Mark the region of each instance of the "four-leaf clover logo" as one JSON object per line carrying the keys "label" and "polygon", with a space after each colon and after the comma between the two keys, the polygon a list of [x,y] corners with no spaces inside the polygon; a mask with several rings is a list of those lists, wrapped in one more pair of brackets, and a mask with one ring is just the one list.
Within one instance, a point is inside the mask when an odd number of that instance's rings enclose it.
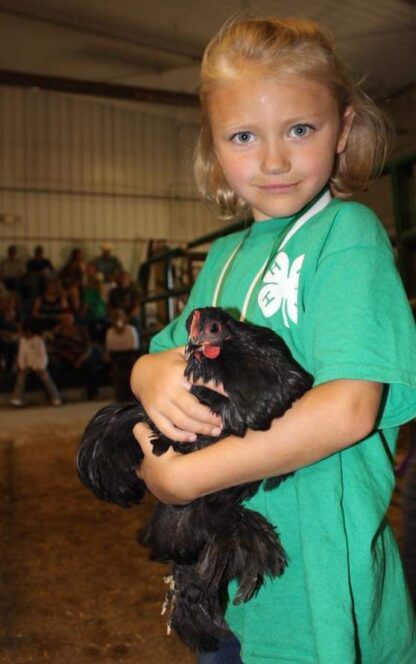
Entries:
{"label": "four-leaf clover logo", "polygon": [[291,265],[286,252],[280,251],[276,256],[271,266],[266,273],[263,280],[266,285],[261,288],[258,297],[258,303],[263,314],[266,318],[270,317],[281,309],[283,320],[285,327],[289,327],[289,319],[296,324],[298,319],[297,301],[299,277],[300,270],[304,259],[304,255],[297,257]]}

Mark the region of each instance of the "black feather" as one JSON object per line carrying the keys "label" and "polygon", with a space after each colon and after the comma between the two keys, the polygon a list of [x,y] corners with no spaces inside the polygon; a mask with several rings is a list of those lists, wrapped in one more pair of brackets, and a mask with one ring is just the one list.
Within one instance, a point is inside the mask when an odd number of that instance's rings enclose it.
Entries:
{"label": "black feather", "polygon": [[[162,455],[170,446],[184,454],[206,447],[231,434],[243,436],[247,429],[267,430],[274,418],[279,417],[312,385],[311,377],[295,362],[283,340],[268,328],[236,321],[220,308],[208,307],[194,310],[185,322],[188,334],[186,376],[192,380],[213,381],[224,386],[229,398],[202,386],[192,386],[191,392],[222,419],[223,429],[220,437],[198,436],[195,443],[182,445],[163,436],[149,419],[140,403],[112,404],[100,410],[87,427],[80,444],[77,460],[78,473],[82,482],[99,498],[126,507],[141,502],[146,489],[135,473],[143,455],[132,433],[133,426],[139,421],[147,422],[154,431],[153,452]],[[171,601],[170,623],[187,646],[204,650],[215,648],[218,638],[228,633],[223,613],[228,582],[232,579],[239,581],[236,602],[245,602],[255,594],[267,576],[273,577],[282,573],[286,563],[285,553],[274,528],[263,516],[242,506],[241,502],[254,495],[260,483],[254,482],[208,495],[183,506],[175,506],[158,503],[150,521],[139,533],[139,541],[149,548],[151,559],[172,563],[173,586],[168,594]]]}

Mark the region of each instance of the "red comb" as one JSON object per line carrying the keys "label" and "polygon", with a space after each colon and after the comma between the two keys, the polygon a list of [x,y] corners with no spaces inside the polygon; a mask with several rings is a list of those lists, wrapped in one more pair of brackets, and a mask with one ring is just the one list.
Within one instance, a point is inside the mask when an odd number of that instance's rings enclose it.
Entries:
{"label": "red comb", "polygon": [[196,310],[193,315],[192,318],[190,328],[189,337],[190,339],[198,337],[199,333],[200,311]]}

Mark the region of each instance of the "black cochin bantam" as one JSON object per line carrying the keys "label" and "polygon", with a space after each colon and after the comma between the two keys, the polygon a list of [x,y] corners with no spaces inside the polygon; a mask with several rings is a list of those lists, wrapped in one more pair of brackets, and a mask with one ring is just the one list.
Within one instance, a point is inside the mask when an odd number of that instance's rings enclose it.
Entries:
{"label": "black cochin bantam", "polygon": [[[193,385],[190,392],[222,418],[223,428],[221,437],[198,436],[195,443],[180,444],[164,437],[151,422],[140,403],[114,403],[100,410],[88,425],[82,438],[77,457],[77,467],[80,479],[98,498],[126,507],[139,503],[147,488],[134,472],[144,456],[132,433],[133,426],[139,421],[148,422],[154,433],[153,450],[156,455],[162,454],[171,446],[183,455],[212,444],[231,434],[243,437],[247,429],[264,430],[269,428],[272,420],[282,415],[312,384],[311,377],[295,362],[283,340],[268,328],[237,321],[220,308],[209,307],[193,310],[186,321],[188,336],[185,375],[192,380],[213,381],[223,385],[228,397],[202,386]],[[260,483],[252,482],[204,496],[186,505],[175,506],[158,503],[150,522],[139,532],[139,541],[150,549],[151,559],[172,564],[170,589],[167,596],[170,609],[169,623],[188,647],[203,650],[215,650],[218,638],[229,634],[224,618],[228,582],[235,578],[239,584],[235,603],[247,601],[256,593],[266,576],[275,577],[283,572],[286,562],[285,553],[274,528],[262,515],[243,506],[241,502],[255,494]],[[270,489],[280,480],[267,480]]]}

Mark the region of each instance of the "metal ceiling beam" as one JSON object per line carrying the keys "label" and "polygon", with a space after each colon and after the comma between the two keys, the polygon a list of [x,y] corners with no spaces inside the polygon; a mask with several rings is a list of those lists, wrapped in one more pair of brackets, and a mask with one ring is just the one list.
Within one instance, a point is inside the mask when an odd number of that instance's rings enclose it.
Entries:
{"label": "metal ceiling beam", "polygon": [[49,8],[46,8],[47,15],[40,13],[23,11],[15,7],[8,7],[8,3],[0,2],[0,12],[6,14],[28,20],[48,24],[55,28],[63,28],[76,33],[84,34],[116,43],[128,44],[137,48],[146,49],[152,52],[158,52],[186,59],[193,63],[200,64],[201,58],[202,46],[197,52],[193,49],[183,44],[177,46],[176,48],[167,46],[166,44],[161,45],[156,42],[155,36],[145,36],[134,31],[134,36],[123,30],[117,30],[116,26],[112,26],[112,31],[93,24],[89,26],[83,18],[76,21],[70,17],[66,17],[65,19],[52,16]]}
{"label": "metal ceiling beam", "polygon": [[144,102],[167,105],[198,108],[199,104],[198,97],[192,94],[130,86],[126,86],[108,83],[60,77],[6,70],[0,70],[0,85],[5,86],[46,89],[59,92],[126,100],[136,102]]}

